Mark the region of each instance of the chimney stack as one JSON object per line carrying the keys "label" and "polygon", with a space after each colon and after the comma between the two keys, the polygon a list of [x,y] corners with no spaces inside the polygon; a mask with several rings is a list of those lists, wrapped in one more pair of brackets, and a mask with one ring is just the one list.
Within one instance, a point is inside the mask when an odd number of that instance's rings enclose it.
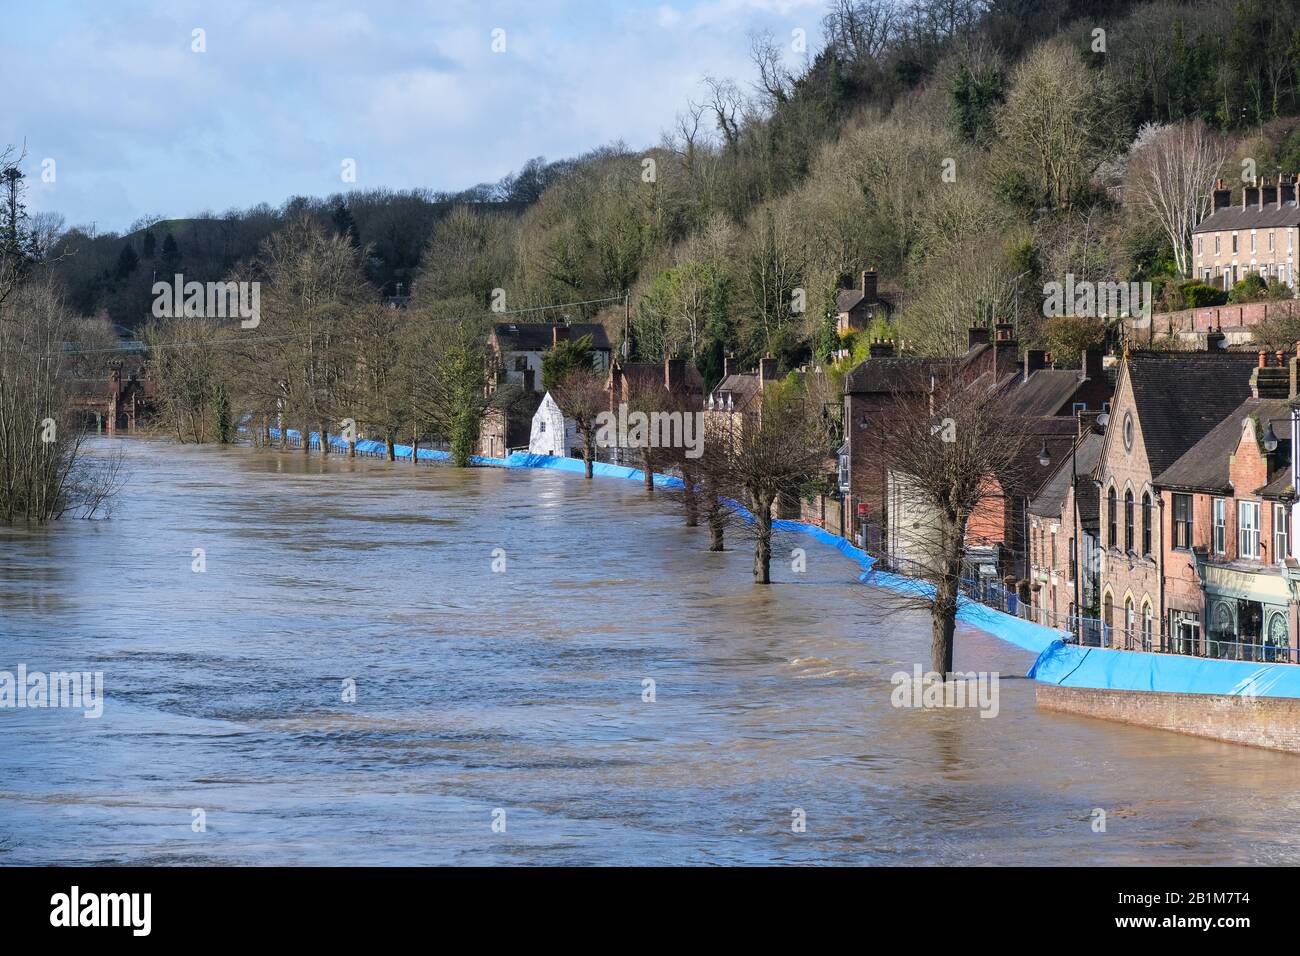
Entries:
{"label": "chimney stack", "polygon": [[1243,187],[1242,211],[1246,211],[1250,206],[1258,206],[1260,190],[1256,182],[1252,183]]}
{"label": "chimney stack", "polygon": [[1253,370],[1250,381],[1252,396],[1257,398],[1276,399],[1289,397],[1290,385],[1290,374],[1288,370],[1276,366],[1262,365]]}
{"label": "chimney stack", "polygon": [[1207,332],[1206,339],[1206,347],[1208,352],[1216,352],[1222,350],[1225,346],[1226,336],[1221,330],[1217,330]]}
{"label": "chimney stack", "polygon": [[1221,178],[1216,180],[1213,191],[1212,212],[1214,212],[1231,205],[1231,190],[1225,187],[1224,180]]}
{"label": "chimney stack", "polygon": [[873,339],[869,345],[869,358],[875,358],[892,357],[895,353],[894,342],[882,339]]}
{"label": "chimney stack", "polygon": [[1013,373],[1017,370],[1019,350],[1014,331],[1014,325],[1006,322],[999,322],[994,325],[994,368],[995,378],[1000,379],[1009,374]]}
{"label": "chimney stack", "polygon": [[1101,345],[1092,345],[1083,350],[1081,360],[1081,379],[1096,381],[1101,379],[1104,373],[1103,352]]}
{"label": "chimney stack", "polygon": [[968,349],[974,348],[978,345],[988,344],[989,340],[989,329],[985,326],[973,325],[968,328]]}
{"label": "chimney stack", "polygon": [[1042,350],[1029,349],[1024,353],[1024,370],[1023,375],[1024,381],[1027,381],[1034,372],[1046,368],[1046,352]]}
{"label": "chimney stack", "polygon": [[873,266],[862,273],[862,291],[865,303],[873,303],[878,301],[878,276]]}
{"label": "chimney stack", "polygon": [[664,379],[666,388],[674,394],[684,391],[686,376],[686,360],[682,358],[666,358],[664,364]]}
{"label": "chimney stack", "polygon": [[730,353],[724,353],[723,361],[722,378],[724,380],[732,374],[733,370],[732,365],[733,355]]}
{"label": "chimney stack", "polygon": [[570,338],[571,329],[566,325],[557,324],[553,326],[553,346],[557,345],[562,341],[568,341]]}
{"label": "chimney stack", "polygon": [[770,382],[777,381],[777,360],[773,357],[769,355],[760,359],[758,370],[760,391]]}

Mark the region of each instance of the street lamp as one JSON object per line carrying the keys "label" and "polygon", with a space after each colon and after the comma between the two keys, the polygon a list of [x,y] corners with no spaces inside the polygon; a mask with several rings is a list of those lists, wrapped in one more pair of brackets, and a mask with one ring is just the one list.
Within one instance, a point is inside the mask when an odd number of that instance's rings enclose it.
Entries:
{"label": "street lamp", "polygon": [[1267,452],[1271,453],[1275,451],[1280,443],[1274,431],[1270,420],[1262,440],[1263,446]]}

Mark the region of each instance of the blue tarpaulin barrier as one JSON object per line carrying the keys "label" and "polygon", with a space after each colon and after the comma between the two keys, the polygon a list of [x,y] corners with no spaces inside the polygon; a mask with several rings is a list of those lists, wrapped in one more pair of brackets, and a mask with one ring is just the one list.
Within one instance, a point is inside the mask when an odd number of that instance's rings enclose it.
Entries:
{"label": "blue tarpaulin barrier", "polygon": [[1198,658],[1189,656],[1079,646],[1056,641],[1042,651],[1028,675],[1037,680],[1062,686],[1133,691],[1190,693],[1236,696],[1300,697],[1300,665]]}
{"label": "blue tarpaulin barrier", "polygon": [[[1061,640],[1062,632],[1028,620],[1014,616],[959,595],[957,620],[985,631],[1000,639],[1037,654],[1041,653],[1053,643]],[[923,597],[933,595],[933,586],[913,578],[890,572],[868,570],[858,578],[861,582]]]}

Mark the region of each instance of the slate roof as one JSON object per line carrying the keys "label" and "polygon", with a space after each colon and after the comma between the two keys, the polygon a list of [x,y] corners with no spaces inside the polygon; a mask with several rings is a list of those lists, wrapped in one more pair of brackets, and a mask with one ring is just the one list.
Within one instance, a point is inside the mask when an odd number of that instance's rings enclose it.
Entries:
{"label": "slate roof", "polygon": [[1008,410],[1014,414],[1029,416],[1048,416],[1071,413],[1071,400],[1083,382],[1079,370],[1043,368],[1031,373],[1027,381],[1015,387],[1008,397]]}
{"label": "slate roof", "polygon": [[[1199,441],[1156,477],[1155,485],[1173,489],[1224,494],[1231,494],[1234,490],[1229,480],[1229,459],[1240,443],[1243,419],[1256,415],[1262,433],[1269,421],[1280,440],[1278,457],[1289,461],[1289,404],[1288,400],[1262,399],[1251,397],[1231,411]],[[1236,489],[1243,494],[1257,494],[1259,489]],[[1283,469],[1284,476],[1289,469]]]}
{"label": "slate roof", "polygon": [[[863,302],[865,295],[860,288],[841,289],[837,294],[837,308],[839,312],[849,312]],[[878,294],[875,299],[865,304],[879,306],[886,310],[890,308],[892,303],[889,297]]]}
{"label": "slate roof", "polygon": [[1090,508],[1093,518],[1097,518],[1099,493],[1091,474],[1099,459],[1103,441],[1102,434],[1089,431],[1083,435],[1073,447],[1073,472],[1071,455],[1068,451],[1059,461],[1059,466],[1056,471],[1029,504],[1029,510],[1032,514],[1048,517],[1059,517],[1069,490],[1072,476],[1077,476],[1076,493],[1081,513],[1085,511],[1084,500],[1090,498]]}
{"label": "slate roof", "polygon": [[[502,351],[544,351],[552,348],[555,323],[534,322],[530,323],[494,323],[493,332]],[[568,326],[570,339],[576,340],[585,335],[591,335],[593,349],[599,351],[611,351],[607,330],[601,324],[587,324],[572,324]]]}
{"label": "slate roof", "polygon": [[[948,366],[952,360],[935,359],[916,356],[885,356],[866,359],[853,368],[845,378],[845,393],[888,393],[898,389],[909,388],[922,384],[932,369],[938,370]],[[963,363],[971,361],[988,349],[989,345],[978,345],[957,360]]]}
{"label": "slate roof", "polygon": [[725,394],[729,392],[732,394],[733,408],[738,410],[746,406],[759,392],[759,376],[755,373],[733,373],[725,378],[714,388],[713,395],[725,404]]}
{"label": "slate roof", "polygon": [[1300,224],[1300,209],[1295,202],[1288,202],[1278,209],[1275,204],[1267,204],[1262,211],[1256,206],[1249,206],[1244,209],[1238,204],[1221,208],[1208,217],[1194,228],[1193,234],[1218,231],[1266,228],[1295,227]]}
{"label": "slate roof", "polygon": [[[1250,374],[1258,362],[1255,353],[1215,352],[1134,352],[1128,358],[1127,371],[1152,475],[1159,476],[1221,422],[1250,396]],[[1118,435],[1123,423],[1112,415],[1111,426]]]}

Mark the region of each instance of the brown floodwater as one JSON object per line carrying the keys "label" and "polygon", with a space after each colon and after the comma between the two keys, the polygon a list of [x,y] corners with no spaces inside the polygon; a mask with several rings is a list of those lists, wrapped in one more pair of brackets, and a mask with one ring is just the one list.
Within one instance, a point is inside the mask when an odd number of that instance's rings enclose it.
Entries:
{"label": "brown floodwater", "polygon": [[[105,705],[98,720],[70,708],[0,708],[0,863],[424,864],[469,863],[1213,864],[1300,863],[1300,758],[1036,710],[1027,653],[971,628],[958,633],[957,669],[1001,673],[998,715],[892,707],[890,676],[928,658],[928,624],[916,610],[882,611],[882,595],[857,583],[854,562],[805,536],[777,535],[772,587],[754,587],[746,540],[722,555],[706,552],[707,531],[682,527],[676,503],[633,482],[541,471],[467,470],[125,439],[126,482],[110,519],[0,532],[0,670],[103,672]],[[1093,809],[1106,810],[1106,832],[1093,832]],[[792,549],[805,550],[806,571],[792,570]],[[795,810],[806,815],[806,831],[792,831]]]}

